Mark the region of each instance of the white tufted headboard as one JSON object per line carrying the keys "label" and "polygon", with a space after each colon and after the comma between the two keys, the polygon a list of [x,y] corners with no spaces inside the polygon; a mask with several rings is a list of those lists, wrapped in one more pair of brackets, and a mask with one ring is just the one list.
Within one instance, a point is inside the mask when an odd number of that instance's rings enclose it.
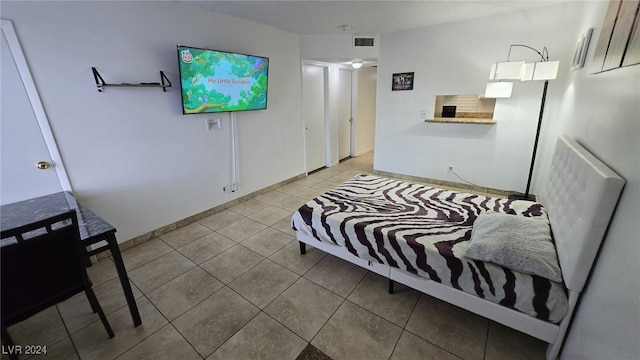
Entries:
{"label": "white tufted headboard", "polygon": [[564,280],[568,289],[581,292],[583,288],[625,183],[623,179],[574,140],[559,137],[554,152],[547,186],[538,197],[547,210],[557,249]]}

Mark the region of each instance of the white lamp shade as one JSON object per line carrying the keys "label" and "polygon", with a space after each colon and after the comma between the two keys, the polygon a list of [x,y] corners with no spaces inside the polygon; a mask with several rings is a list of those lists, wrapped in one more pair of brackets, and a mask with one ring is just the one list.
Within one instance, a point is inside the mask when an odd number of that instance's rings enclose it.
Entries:
{"label": "white lamp shade", "polygon": [[526,63],[523,65],[521,81],[528,81],[533,80],[533,77],[536,63]]}
{"label": "white lamp shade", "polygon": [[551,80],[556,79],[559,66],[559,61],[548,61],[544,62],[539,62],[535,63],[535,69],[533,73],[533,80]]}
{"label": "white lamp shade", "polygon": [[520,80],[522,76],[522,72],[524,63],[523,61],[515,61],[511,62],[501,62],[492,64],[490,74],[490,80],[511,80],[516,79]]}
{"label": "white lamp shade", "polygon": [[489,98],[507,98],[511,97],[513,86],[513,82],[493,82],[486,85],[484,97]]}

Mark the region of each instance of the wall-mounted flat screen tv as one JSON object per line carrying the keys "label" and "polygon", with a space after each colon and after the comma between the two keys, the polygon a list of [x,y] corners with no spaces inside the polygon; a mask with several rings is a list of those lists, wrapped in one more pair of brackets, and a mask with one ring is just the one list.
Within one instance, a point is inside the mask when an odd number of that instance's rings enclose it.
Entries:
{"label": "wall-mounted flat screen tv", "polygon": [[183,46],[177,47],[179,61],[182,99],[183,114],[210,113],[255,110],[263,110],[267,108],[268,73],[269,59],[265,57],[191,47]]}

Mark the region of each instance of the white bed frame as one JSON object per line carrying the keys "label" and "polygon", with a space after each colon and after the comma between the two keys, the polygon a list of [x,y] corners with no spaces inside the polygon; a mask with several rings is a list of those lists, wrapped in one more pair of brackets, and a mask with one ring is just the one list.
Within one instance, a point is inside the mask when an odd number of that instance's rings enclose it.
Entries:
{"label": "white bed frame", "polygon": [[[547,210],[557,250],[565,285],[568,290],[568,313],[559,324],[553,324],[447,286],[384,264],[372,263],[354,256],[344,247],[320,241],[297,231],[297,239],[301,242],[300,249],[304,254],[304,244],[307,244],[422,292],[542,340],[549,343],[546,356],[549,360],[557,358],[581,292],[584,286],[625,182],[621,177],[576,142],[564,137],[559,137],[553,156],[548,184],[538,197]],[[393,285],[390,281],[390,292]]]}

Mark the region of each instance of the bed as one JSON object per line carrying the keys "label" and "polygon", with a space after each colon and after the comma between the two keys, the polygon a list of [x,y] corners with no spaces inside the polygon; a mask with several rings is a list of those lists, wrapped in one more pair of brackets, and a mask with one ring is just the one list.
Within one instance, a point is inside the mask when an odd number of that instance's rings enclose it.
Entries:
{"label": "bed", "polygon": [[553,153],[549,180],[535,202],[488,197],[452,191],[371,175],[359,175],[307,202],[293,215],[292,222],[303,255],[307,244],[389,278],[391,293],[394,282],[398,282],[542,340],[548,343],[547,359],[557,359],[568,326],[624,184],[624,180],[575,141],[561,136]]}

